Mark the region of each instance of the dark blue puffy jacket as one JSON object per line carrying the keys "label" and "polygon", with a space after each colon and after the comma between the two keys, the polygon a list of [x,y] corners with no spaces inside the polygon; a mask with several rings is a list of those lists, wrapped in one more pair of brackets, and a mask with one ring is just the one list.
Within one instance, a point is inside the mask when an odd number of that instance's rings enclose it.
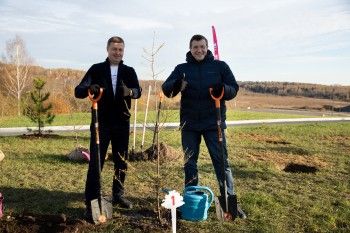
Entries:
{"label": "dark blue puffy jacket", "polygon": [[187,63],[177,65],[172,73],[162,85],[162,89],[165,95],[170,98],[178,95],[174,91],[174,82],[185,75],[185,81],[187,81],[187,88],[181,93],[180,114],[180,124],[183,128],[183,130],[194,130],[199,131],[217,129],[217,120],[215,102],[210,95],[209,88],[220,82],[224,84],[224,95],[220,102],[221,106],[221,117],[222,122],[221,127],[226,129],[226,108],[225,101],[233,99],[237,94],[239,87],[231,70],[225,62],[214,59],[212,52],[208,50],[207,54],[203,61],[199,62],[195,60],[190,51],[186,55],[186,59]]}

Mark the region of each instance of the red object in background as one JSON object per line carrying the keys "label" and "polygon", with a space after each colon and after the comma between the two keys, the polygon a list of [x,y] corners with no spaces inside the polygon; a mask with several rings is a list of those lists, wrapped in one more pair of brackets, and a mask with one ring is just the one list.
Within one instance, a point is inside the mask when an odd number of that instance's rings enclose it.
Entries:
{"label": "red object in background", "polygon": [[218,46],[216,34],[215,28],[213,25],[212,28],[213,39],[214,45],[214,54],[215,60],[219,60],[219,57]]}

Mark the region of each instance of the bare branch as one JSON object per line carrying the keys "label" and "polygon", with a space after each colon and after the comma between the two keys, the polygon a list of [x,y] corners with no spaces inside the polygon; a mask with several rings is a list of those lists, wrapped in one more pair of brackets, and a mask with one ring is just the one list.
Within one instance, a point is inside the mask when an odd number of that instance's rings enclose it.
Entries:
{"label": "bare branch", "polygon": [[29,67],[30,67],[32,63],[32,59],[27,55],[26,48],[24,43],[20,36],[16,35],[15,39],[7,41],[6,45],[7,51],[7,56],[4,56],[3,59],[4,62],[3,69],[5,72],[4,82],[7,92],[12,96],[17,99],[17,112],[19,116],[21,113],[21,106],[20,102],[21,100],[22,94],[30,83],[32,79],[30,73]]}

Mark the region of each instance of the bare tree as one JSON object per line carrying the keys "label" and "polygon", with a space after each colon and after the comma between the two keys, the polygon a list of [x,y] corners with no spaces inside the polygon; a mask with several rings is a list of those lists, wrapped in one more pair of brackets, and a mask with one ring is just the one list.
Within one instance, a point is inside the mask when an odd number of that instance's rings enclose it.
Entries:
{"label": "bare tree", "polygon": [[160,130],[159,125],[159,121],[162,99],[163,101],[163,92],[159,91],[160,102],[159,103],[159,107],[157,108],[158,95],[157,94],[157,84],[158,76],[163,70],[158,72],[155,65],[156,56],[166,43],[162,43],[159,47],[155,48],[155,33],[154,31],[152,47],[150,53],[147,49],[143,48],[144,52],[145,53],[141,56],[149,63],[151,71],[151,76],[154,82],[154,86],[155,106],[157,114],[156,119],[154,130],[154,135],[152,145],[149,149],[147,149],[145,153],[148,154],[148,158],[157,158],[157,168],[156,175],[153,179],[153,183],[155,183],[155,187],[157,207],[158,221],[162,221],[161,215],[160,202],[161,179],[160,172],[160,159],[159,161],[160,153],[160,149],[159,134]]}
{"label": "bare tree", "polygon": [[7,55],[2,57],[3,62],[2,64],[5,75],[4,76],[4,85],[9,95],[17,99],[17,111],[18,115],[21,115],[21,98],[22,94],[27,86],[32,80],[29,70],[32,63],[32,58],[29,57],[26,51],[25,43],[20,36],[16,35],[15,39],[6,42],[6,49]]}
{"label": "bare tree", "polygon": [[143,48],[144,53],[142,56],[149,64],[151,72],[150,76],[151,76],[154,81],[154,95],[157,96],[157,84],[156,86],[158,76],[160,73],[164,71],[165,70],[162,70],[158,72],[156,71],[155,62],[155,58],[157,54],[165,44],[166,43],[162,43],[158,48],[155,48],[155,33],[154,31],[153,40],[151,51],[149,51],[145,48]]}

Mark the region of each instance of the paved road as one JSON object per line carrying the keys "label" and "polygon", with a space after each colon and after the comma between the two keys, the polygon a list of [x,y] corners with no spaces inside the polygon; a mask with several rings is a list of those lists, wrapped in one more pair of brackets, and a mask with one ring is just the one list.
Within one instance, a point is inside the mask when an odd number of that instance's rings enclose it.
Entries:
{"label": "paved road", "polygon": [[[247,126],[265,124],[285,124],[308,123],[314,123],[337,122],[350,122],[350,117],[331,117],[333,118],[325,117],[320,118],[304,118],[282,119],[276,119],[254,120],[246,120],[230,121],[226,121],[227,127],[240,126]],[[50,126],[44,127],[44,132],[60,133],[65,132],[63,133],[78,132],[89,132],[89,125],[80,125],[78,126]],[[29,128],[32,130],[37,130],[37,127],[18,127],[16,128],[0,128],[0,136],[5,136],[18,135],[29,134],[28,129]],[[171,129],[179,128],[179,123],[165,123],[160,126]],[[143,124],[136,124],[136,128],[139,130],[143,128]],[[155,126],[153,123],[148,125],[147,123],[146,128],[151,129]],[[130,126],[133,128],[133,125]]]}
{"label": "paved road", "polygon": [[332,117],[336,116],[343,117],[350,117],[350,112],[346,112],[328,111],[324,111],[305,109],[300,109],[282,108],[262,109],[252,108],[248,108],[250,109],[240,109],[240,111],[257,112],[279,113],[282,114],[291,114],[308,116],[323,117]]}

